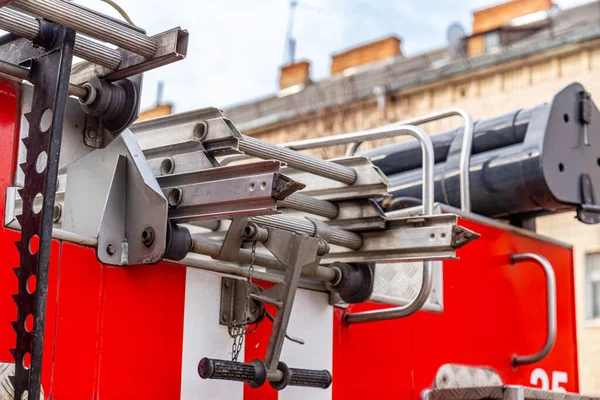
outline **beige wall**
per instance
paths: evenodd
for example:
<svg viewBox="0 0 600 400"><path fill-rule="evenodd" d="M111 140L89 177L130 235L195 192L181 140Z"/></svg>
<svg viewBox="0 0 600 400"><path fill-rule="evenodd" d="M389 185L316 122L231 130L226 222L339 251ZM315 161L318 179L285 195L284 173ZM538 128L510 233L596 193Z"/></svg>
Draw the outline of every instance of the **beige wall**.
<svg viewBox="0 0 600 400"><path fill-rule="evenodd" d="M245 133L251 134L258 138L277 143L370 128L392 121L399 120L450 107L464 107L477 119L494 116L520 108L531 107L550 100L555 93L567 84L577 81L583 84L595 99L600 104L600 40L564 48L558 51L540 54L486 70L391 95L385 113L378 109L374 100L326 111L277 126ZM586 226L575 221L571 214L539 219L539 232L575 243L575 275L576 281L580 375L581 393L600 396L600 326L594 327L584 322L584 256L587 251L600 251L600 226ZM457 126L459 121L445 121L424 126L430 133ZM332 148L319 154L326 157L343 155L344 148Z"/></svg>

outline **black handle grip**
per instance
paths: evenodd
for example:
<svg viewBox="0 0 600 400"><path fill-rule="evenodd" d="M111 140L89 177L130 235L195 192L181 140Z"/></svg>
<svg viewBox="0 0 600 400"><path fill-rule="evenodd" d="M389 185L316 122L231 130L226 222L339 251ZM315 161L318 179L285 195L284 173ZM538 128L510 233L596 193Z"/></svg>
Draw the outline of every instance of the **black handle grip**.
<svg viewBox="0 0 600 400"><path fill-rule="evenodd" d="M253 388L262 386L266 379L266 369L264 363L259 360L254 360L250 363L244 363L206 358L202 358L198 365L198 372L201 378L206 379L215 379L246 382Z"/></svg>
<svg viewBox="0 0 600 400"><path fill-rule="evenodd" d="M320 388L326 389L330 386L332 381L332 377L328 370L316 370L302 369L290 368L291 377L289 385L294 386L302 386Z"/></svg>
<svg viewBox="0 0 600 400"><path fill-rule="evenodd" d="M328 370L316 370L289 368L284 362L279 362L278 368L283 374L283 379L278 382L270 382L272 387L277 390L281 390L288 386L298 386L318 388L326 389L332 384L332 377Z"/></svg>

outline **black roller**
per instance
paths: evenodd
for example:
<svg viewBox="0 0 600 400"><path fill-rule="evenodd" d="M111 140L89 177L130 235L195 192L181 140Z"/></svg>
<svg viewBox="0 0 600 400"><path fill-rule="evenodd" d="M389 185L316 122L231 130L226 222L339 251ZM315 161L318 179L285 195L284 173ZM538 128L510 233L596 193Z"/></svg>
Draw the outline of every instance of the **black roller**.
<svg viewBox="0 0 600 400"><path fill-rule="evenodd" d="M600 195L600 115L595 105L588 102L586 107L591 107L591 118L585 118L589 123L585 124L580 110L586 106L586 91L580 84L574 83L557 93L551 101L530 109L520 110L477 122L475 126L470 167L470 187L472 211L486 216L507 218L517 220L543 214L573 210L578 210L578 218L585 223L594 223L600 220L596 200ZM416 141L409 141L379 148L363 153L386 173L391 182L391 192L395 198L421 198L421 150ZM435 150L435 200L460 208L459 163L463 128L431 136ZM586 129L589 145L583 141Z"/></svg>

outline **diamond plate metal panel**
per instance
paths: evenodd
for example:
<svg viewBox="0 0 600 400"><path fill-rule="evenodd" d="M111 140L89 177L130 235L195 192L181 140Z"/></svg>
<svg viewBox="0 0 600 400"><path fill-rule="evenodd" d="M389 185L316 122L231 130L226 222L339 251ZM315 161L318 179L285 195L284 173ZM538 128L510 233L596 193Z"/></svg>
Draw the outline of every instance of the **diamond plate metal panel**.
<svg viewBox="0 0 600 400"><path fill-rule="evenodd" d="M373 293L370 300L382 303L393 305L403 305L409 302L417 295L421 285L422 279L423 261L416 261L414 262L388 263L377 263L375 270L375 281ZM439 312L443 311L443 294L442 290L443 280L442 267L443 263L440 261L434 263L434 280L432 290L428 301L424 307L424 310L429 311Z"/></svg>
<svg viewBox="0 0 600 400"><path fill-rule="evenodd" d="M492 399L505 400L597 400L600 398L594 397L589 397L571 393L562 393L509 385L509 386L482 387L474 388L465 388L437 389L426 395L429 400L488 400Z"/></svg>
<svg viewBox="0 0 600 400"><path fill-rule="evenodd" d="M503 384L502 380L497 372L489 368L481 368L455 364L443 364L438 370L435 377L434 388L439 389L474 387L481 387L498 386Z"/></svg>
<svg viewBox="0 0 600 400"><path fill-rule="evenodd" d="M12 385L9 379L10 376L14 376L15 370L15 363L8 363L0 362L0 400L14 400L14 390ZM21 399L25 400L29 399L27 393L25 393ZM43 399L43 389L41 393Z"/></svg>

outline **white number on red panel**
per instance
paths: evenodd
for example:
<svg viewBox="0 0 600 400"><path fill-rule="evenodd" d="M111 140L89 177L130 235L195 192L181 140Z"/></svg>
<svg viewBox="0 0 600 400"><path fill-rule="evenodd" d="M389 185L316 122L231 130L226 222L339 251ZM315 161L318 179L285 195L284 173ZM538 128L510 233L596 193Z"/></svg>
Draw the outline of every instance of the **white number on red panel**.
<svg viewBox="0 0 600 400"><path fill-rule="evenodd" d="M537 368L532 371L530 379L530 384L543 390L551 390L557 392L561 392L565 393L568 391L561 385L568 383L568 376L566 372L560 371L551 371L551 379L546 371L540 368Z"/></svg>

